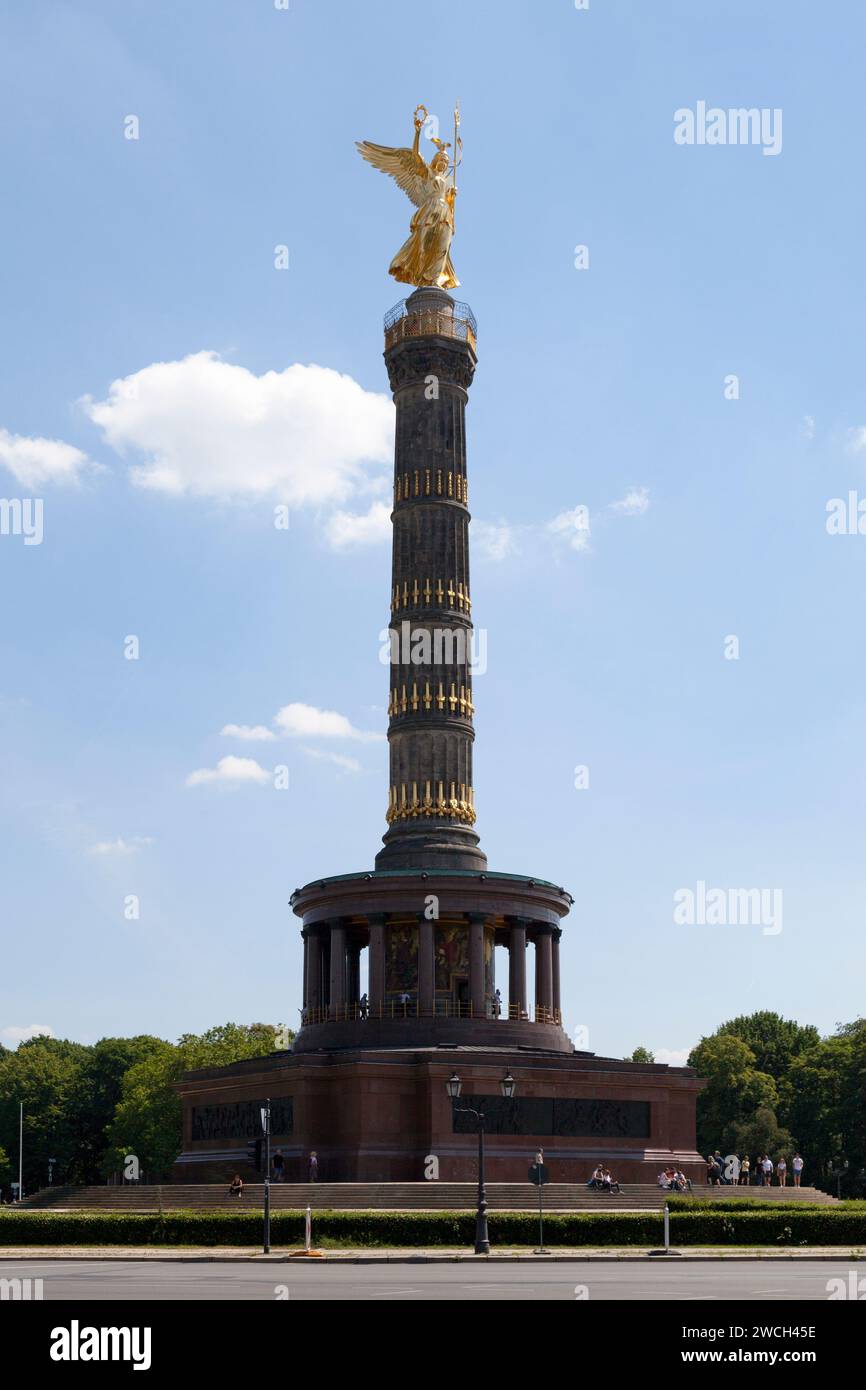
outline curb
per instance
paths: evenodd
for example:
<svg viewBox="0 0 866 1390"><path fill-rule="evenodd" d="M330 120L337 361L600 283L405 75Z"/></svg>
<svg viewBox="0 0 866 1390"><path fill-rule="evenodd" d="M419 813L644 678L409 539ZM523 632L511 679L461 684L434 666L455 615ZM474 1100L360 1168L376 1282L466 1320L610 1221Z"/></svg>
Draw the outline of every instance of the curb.
<svg viewBox="0 0 866 1390"><path fill-rule="evenodd" d="M444 1264L465 1263L510 1264L523 1263L538 1264L608 1262L664 1262L664 1255L641 1249L632 1251L574 1250L538 1255L528 1252L514 1252L486 1255L457 1251L437 1253L386 1252L380 1254L333 1251L321 1252L321 1257L309 1262L318 1265L332 1263L365 1265L376 1264ZM80 1262L302 1264L307 1262L303 1254L245 1252L212 1254L142 1250L135 1253L68 1249L44 1253L39 1246L0 1250L0 1261ZM783 1261L866 1262L866 1250L840 1247L836 1250L827 1249L710 1251L671 1250L673 1255L687 1262L773 1262Z"/></svg>

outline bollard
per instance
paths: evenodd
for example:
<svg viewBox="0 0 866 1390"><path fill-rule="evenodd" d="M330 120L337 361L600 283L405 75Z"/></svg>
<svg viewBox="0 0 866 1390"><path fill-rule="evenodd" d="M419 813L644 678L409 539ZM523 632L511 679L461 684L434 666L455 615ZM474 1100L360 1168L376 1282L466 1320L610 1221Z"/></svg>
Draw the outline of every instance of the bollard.
<svg viewBox="0 0 866 1390"><path fill-rule="evenodd" d="M305 1250L308 1254L311 1249L311 1207L308 1205L306 1209L305 1224Z"/></svg>

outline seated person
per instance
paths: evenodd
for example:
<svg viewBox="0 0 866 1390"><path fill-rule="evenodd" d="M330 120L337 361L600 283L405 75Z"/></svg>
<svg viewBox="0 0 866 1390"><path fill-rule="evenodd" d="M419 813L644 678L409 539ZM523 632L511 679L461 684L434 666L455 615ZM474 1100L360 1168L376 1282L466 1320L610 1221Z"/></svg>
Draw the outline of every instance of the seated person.
<svg viewBox="0 0 866 1390"><path fill-rule="evenodd" d="M674 1185L677 1190L683 1192L687 1191L691 1192L692 1188L691 1180L680 1170L676 1170L674 1176Z"/></svg>
<svg viewBox="0 0 866 1390"><path fill-rule="evenodd" d="M586 1186L591 1189L601 1189L603 1185L603 1167L598 1164Z"/></svg>
<svg viewBox="0 0 866 1390"><path fill-rule="evenodd" d="M609 1170L606 1167L603 1172L603 1176L602 1181L604 1190L612 1193L613 1191L620 1192L620 1185L618 1181L613 1179Z"/></svg>
<svg viewBox="0 0 866 1390"><path fill-rule="evenodd" d="M229 1190L229 1196L241 1197L243 1190L243 1182L240 1176L237 1173L232 1180Z"/></svg>

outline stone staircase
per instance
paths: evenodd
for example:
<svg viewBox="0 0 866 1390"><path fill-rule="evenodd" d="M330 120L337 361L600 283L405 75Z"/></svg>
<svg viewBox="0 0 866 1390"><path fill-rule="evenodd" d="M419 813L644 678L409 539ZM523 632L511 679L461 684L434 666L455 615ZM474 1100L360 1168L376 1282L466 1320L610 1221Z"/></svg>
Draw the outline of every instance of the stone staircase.
<svg viewBox="0 0 866 1390"><path fill-rule="evenodd" d="M46 1188L24 1200L23 1207L29 1209L114 1211L237 1210L263 1208L263 1184L248 1184L241 1199L229 1198L224 1184L177 1184ZM312 1208L338 1210L475 1210L477 1187L474 1183L438 1182L404 1183L320 1183L312 1184L271 1184L271 1210ZM621 1194L607 1194L591 1191L582 1184L548 1184L543 1191L545 1211L660 1210L669 1196L655 1184L629 1184ZM693 1195L735 1202L749 1198L831 1205L837 1199L815 1188L696 1187ZM493 1211L532 1211L538 1208L537 1189L528 1183L487 1183L487 1207Z"/></svg>

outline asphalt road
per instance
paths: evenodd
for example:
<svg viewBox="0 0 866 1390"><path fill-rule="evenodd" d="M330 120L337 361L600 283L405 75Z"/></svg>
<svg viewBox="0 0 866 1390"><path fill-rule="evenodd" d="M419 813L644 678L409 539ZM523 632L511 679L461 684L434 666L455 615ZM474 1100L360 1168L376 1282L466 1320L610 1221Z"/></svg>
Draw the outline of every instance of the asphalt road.
<svg viewBox="0 0 866 1390"><path fill-rule="evenodd" d="M468 1263L428 1264L243 1264L33 1260L0 1263L0 1278L42 1278L44 1300L220 1300L231 1301L304 1300L421 1301L441 1299L546 1301L601 1300L745 1300L755 1304L788 1300L828 1301L828 1280L841 1277L847 1286L852 1269L862 1276L864 1266L845 1261L689 1262L576 1262L565 1264L476 1265Z"/></svg>

